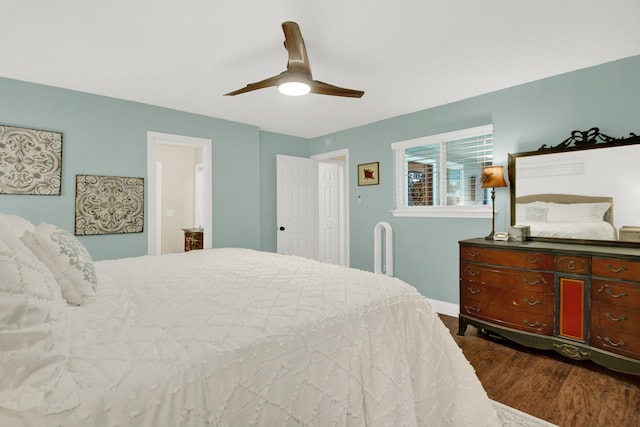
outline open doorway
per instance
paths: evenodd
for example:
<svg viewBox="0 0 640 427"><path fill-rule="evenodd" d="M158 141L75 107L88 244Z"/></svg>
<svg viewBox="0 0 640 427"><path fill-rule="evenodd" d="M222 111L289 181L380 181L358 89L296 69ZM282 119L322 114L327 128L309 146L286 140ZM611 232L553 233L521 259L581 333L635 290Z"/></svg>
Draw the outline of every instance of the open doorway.
<svg viewBox="0 0 640 427"><path fill-rule="evenodd" d="M184 241L183 228L203 228L204 248L212 248L212 232L211 147L211 140L199 138L153 132L148 132L148 233L148 254L155 254L184 251Z"/></svg>

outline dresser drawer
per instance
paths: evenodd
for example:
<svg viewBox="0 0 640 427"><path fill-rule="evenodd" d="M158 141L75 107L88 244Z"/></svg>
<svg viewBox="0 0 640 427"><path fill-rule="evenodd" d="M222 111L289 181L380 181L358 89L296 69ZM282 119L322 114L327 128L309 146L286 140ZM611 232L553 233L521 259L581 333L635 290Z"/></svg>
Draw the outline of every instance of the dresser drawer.
<svg viewBox="0 0 640 427"><path fill-rule="evenodd" d="M591 337L591 345L608 351L636 359L640 359L640 338L637 333L624 331L614 327L610 328L606 327L602 327L592 326Z"/></svg>
<svg viewBox="0 0 640 427"><path fill-rule="evenodd" d="M640 308L640 284L627 283L601 279L592 279L591 288L591 298L592 302L602 302L630 308Z"/></svg>
<svg viewBox="0 0 640 427"><path fill-rule="evenodd" d="M540 272L528 270L522 270L487 266L465 262L460 262L460 279L478 283L490 284L496 287L507 288L513 288L536 292L553 292L554 275L551 273Z"/></svg>
<svg viewBox="0 0 640 427"><path fill-rule="evenodd" d="M591 325L596 327L605 328L608 330L617 330L621 332L636 333L638 336L637 340L640 340L640 309L634 309L611 304L597 302L593 302L591 306Z"/></svg>
<svg viewBox="0 0 640 427"><path fill-rule="evenodd" d="M586 275L590 274L591 266L590 257L570 256L559 256L561 255L555 257L555 267L556 271L565 273Z"/></svg>
<svg viewBox="0 0 640 427"><path fill-rule="evenodd" d="M493 288L485 283L468 281L466 280L460 280L460 298L461 304L465 304L471 301L478 301L487 303L491 303L493 297L500 289Z"/></svg>
<svg viewBox="0 0 640 427"><path fill-rule="evenodd" d="M492 304L485 303L477 301L461 301L461 314L489 322L499 326L505 326L511 328L538 334L550 336L553 334L553 316L546 316L540 313L533 313L515 310Z"/></svg>
<svg viewBox="0 0 640 427"><path fill-rule="evenodd" d="M520 268L542 270L548 270L550 271L554 269L554 256L550 254L544 254L536 252L490 249L471 246L460 246L460 258L463 260L486 264L502 266L502 265L514 268Z"/></svg>
<svg viewBox="0 0 640 427"><path fill-rule="evenodd" d="M502 307L509 310L516 310L548 316L552 316L554 311L554 297L552 293L549 294L529 291L522 291L514 288L508 289L498 288L484 284L474 282L462 281L460 291L461 304L473 305L475 302Z"/></svg>
<svg viewBox="0 0 640 427"><path fill-rule="evenodd" d="M592 275L596 276L619 279L619 280L636 281L640 282L640 262L594 257L592 261Z"/></svg>

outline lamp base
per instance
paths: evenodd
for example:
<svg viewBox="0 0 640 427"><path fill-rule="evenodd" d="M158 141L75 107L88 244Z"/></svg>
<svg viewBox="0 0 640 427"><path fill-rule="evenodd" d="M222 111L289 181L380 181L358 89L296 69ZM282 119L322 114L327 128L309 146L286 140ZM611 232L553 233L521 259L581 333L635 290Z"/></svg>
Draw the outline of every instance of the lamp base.
<svg viewBox="0 0 640 427"><path fill-rule="evenodd" d="M485 240L494 240L494 232L493 230L490 234L485 237Z"/></svg>

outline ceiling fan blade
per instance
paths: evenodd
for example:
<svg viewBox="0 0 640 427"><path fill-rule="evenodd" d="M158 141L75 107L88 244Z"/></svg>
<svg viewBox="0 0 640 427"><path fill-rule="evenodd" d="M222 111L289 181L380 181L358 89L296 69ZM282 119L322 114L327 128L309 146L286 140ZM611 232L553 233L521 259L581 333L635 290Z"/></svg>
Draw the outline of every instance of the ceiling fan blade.
<svg viewBox="0 0 640 427"><path fill-rule="evenodd" d="M252 91L269 87L273 86L277 86L280 80L281 74L273 76L258 82L251 83L246 85L246 87L233 91L224 95L225 96L232 96Z"/></svg>
<svg viewBox="0 0 640 427"><path fill-rule="evenodd" d="M290 21L282 22L282 27L285 37L284 45L288 52L288 62L287 69L290 71L296 71L306 73L311 79L311 69L305 45L300 29L297 23Z"/></svg>
<svg viewBox="0 0 640 427"><path fill-rule="evenodd" d="M364 91L351 89L343 88L325 83L320 81L316 80L312 82L311 89L311 93L327 95L333 96L337 96L359 98L364 95Z"/></svg>

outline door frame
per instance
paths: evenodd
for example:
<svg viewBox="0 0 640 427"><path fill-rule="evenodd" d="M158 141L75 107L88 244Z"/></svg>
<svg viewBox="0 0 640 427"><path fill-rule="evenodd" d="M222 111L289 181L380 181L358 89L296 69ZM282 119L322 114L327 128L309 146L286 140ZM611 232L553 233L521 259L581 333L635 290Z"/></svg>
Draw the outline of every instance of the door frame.
<svg viewBox="0 0 640 427"><path fill-rule="evenodd" d="M212 140L210 139L147 131L147 169L148 191L147 213L148 255L159 255L158 246L160 239L157 235L161 219L162 212L158 210L158 197L157 192L161 185L156 174L156 149L158 145L167 145L197 147L202 149L204 172L204 217L203 232L204 248L212 248L212 205Z"/></svg>
<svg viewBox="0 0 640 427"><path fill-rule="evenodd" d="M313 155L310 158L320 161L325 160L334 160L337 158L344 158L344 173L343 192L344 198L343 203L344 209L342 213L343 218L343 226L341 230L341 241L343 242L344 264L346 266L350 266L350 223L349 202L350 198L349 189L349 178L350 174L349 169L349 150L345 148L340 150Z"/></svg>

